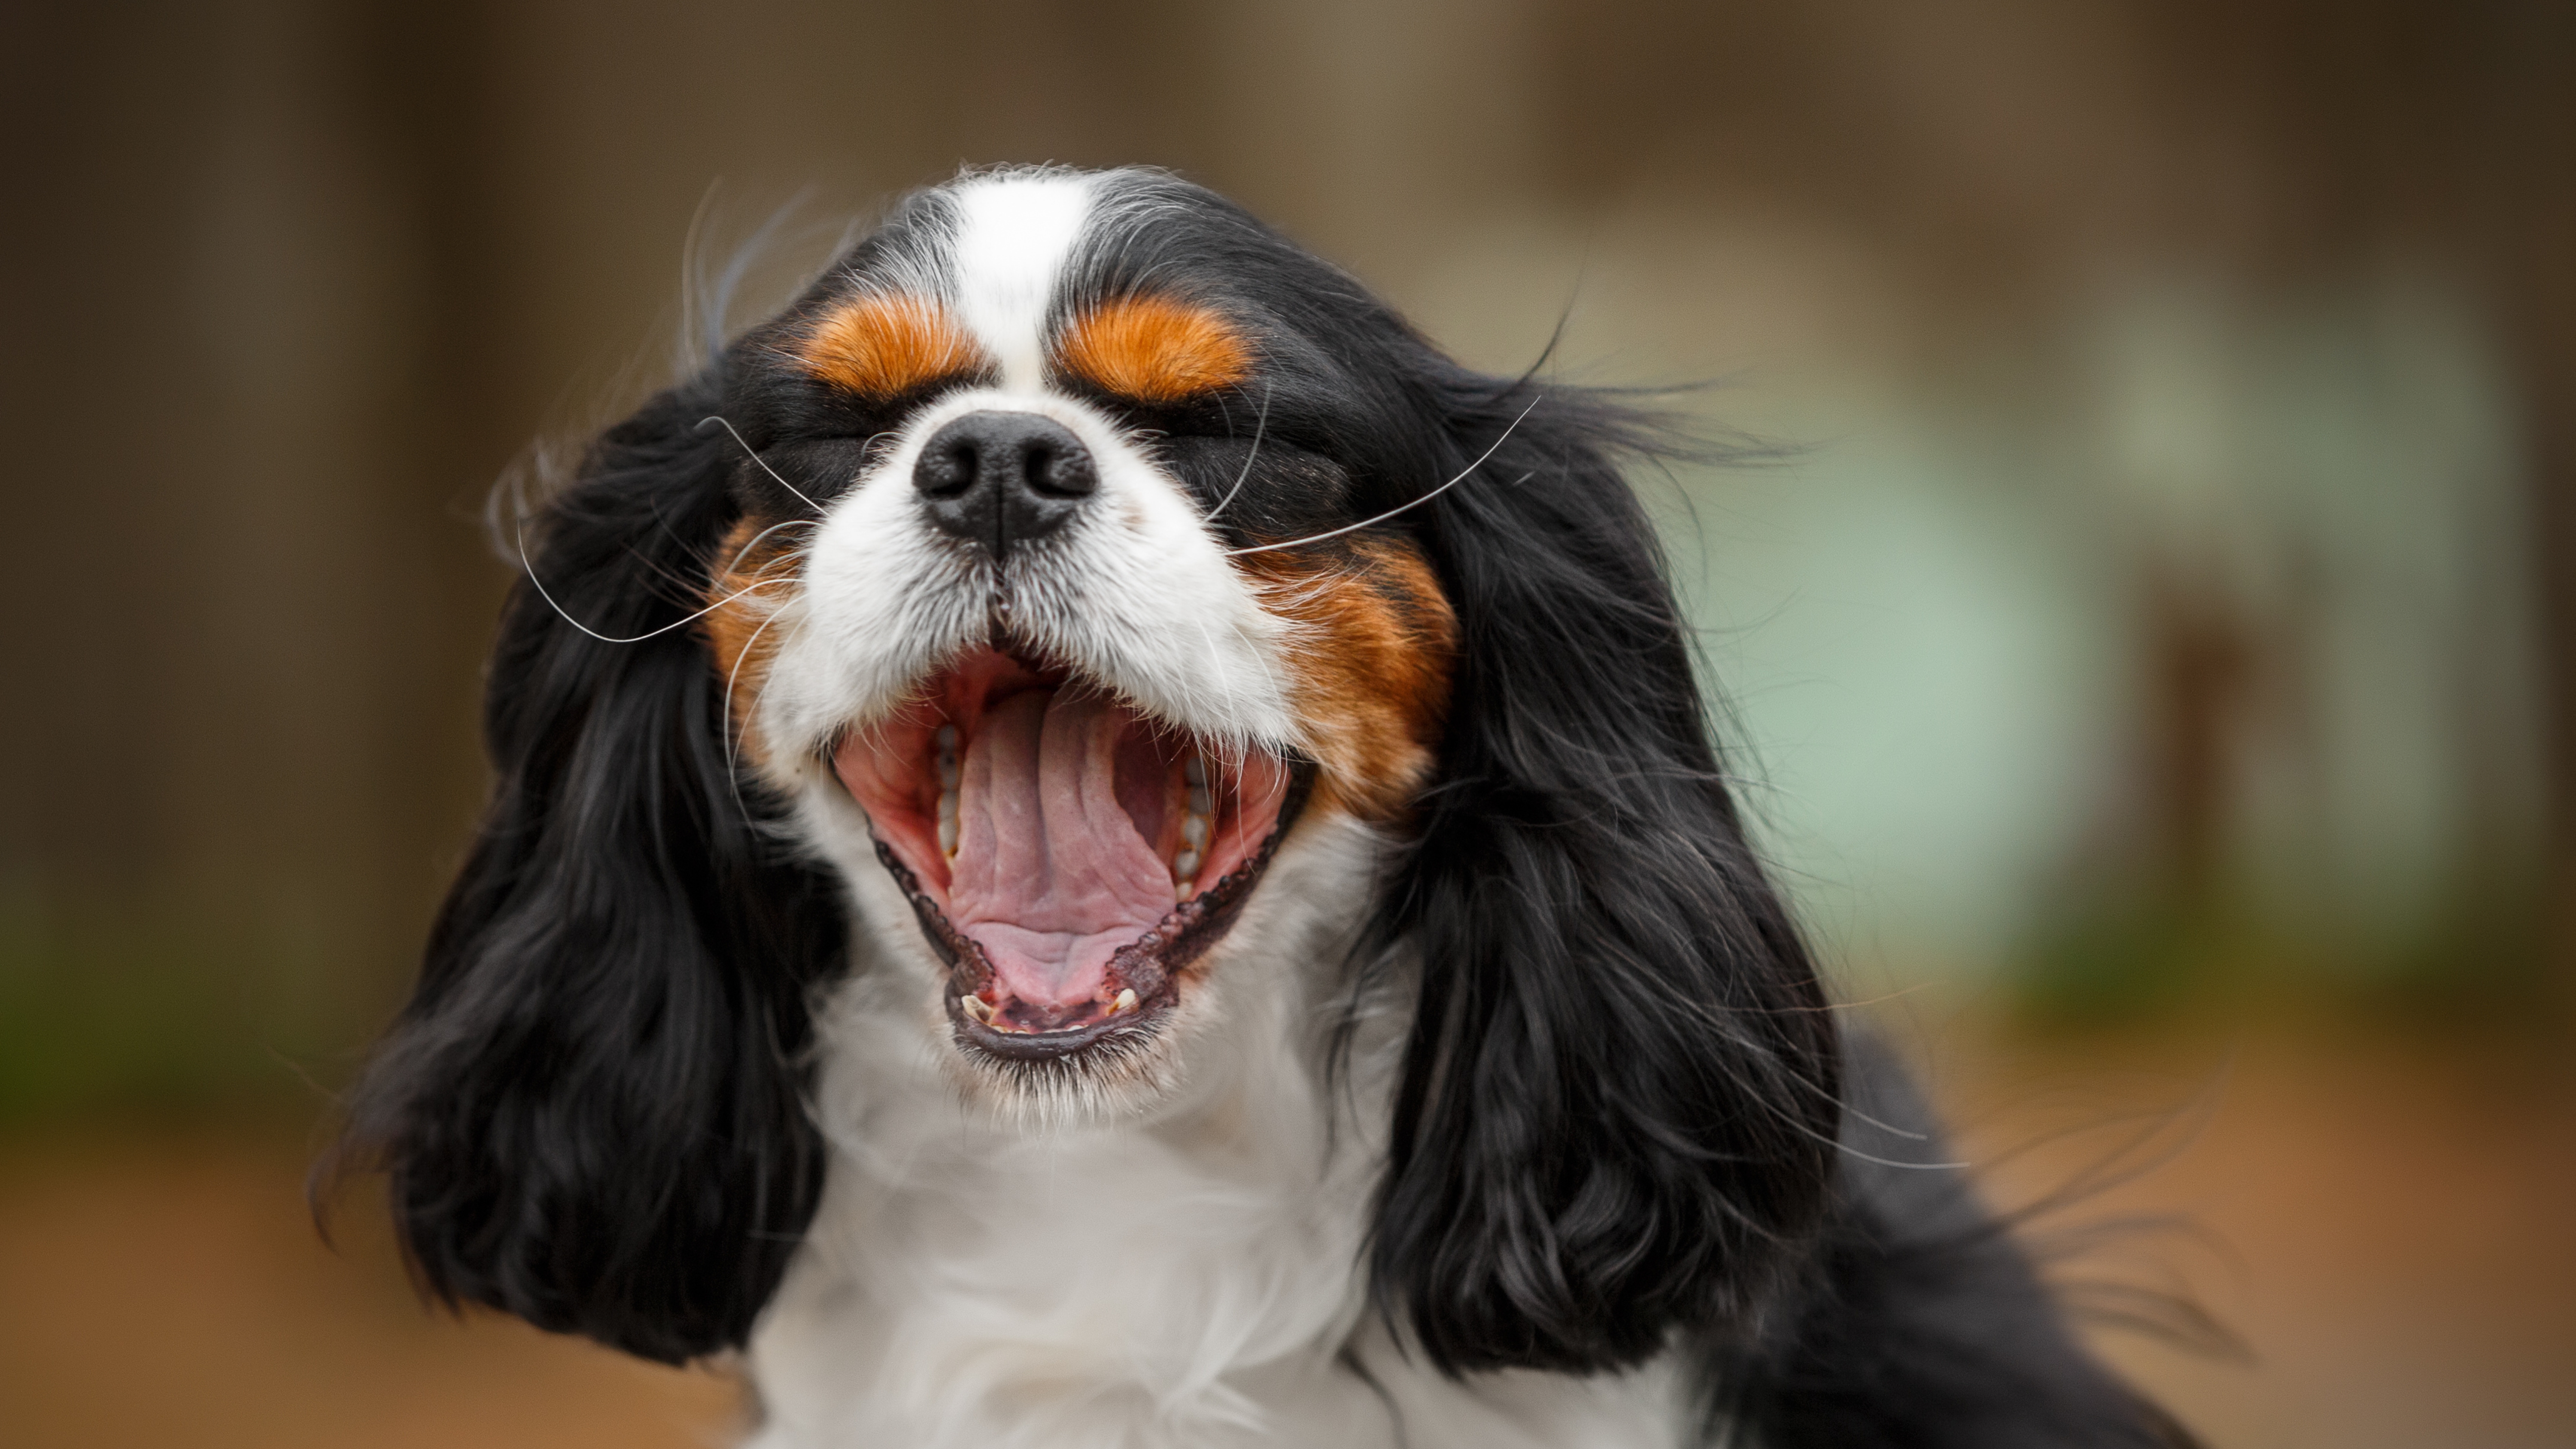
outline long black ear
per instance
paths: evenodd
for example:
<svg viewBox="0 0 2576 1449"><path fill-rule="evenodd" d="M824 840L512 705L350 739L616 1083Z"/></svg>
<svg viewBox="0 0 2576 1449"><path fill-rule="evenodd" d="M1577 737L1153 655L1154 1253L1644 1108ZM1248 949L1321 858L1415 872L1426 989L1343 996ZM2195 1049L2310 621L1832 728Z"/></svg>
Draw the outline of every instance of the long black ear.
<svg viewBox="0 0 2576 1449"><path fill-rule="evenodd" d="M1371 1255L1375 1289L1446 1371L1522 1366L1581 1371L1628 1365L1656 1352L1676 1326L1742 1327L1781 1283L1821 1218L1838 1118L1835 1041L1818 982L1785 910L1749 850L1712 744L1687 640L1649 521L1611 459L1644 432L1606 400L1554 388L1481 468L1433 501L1419 530L1456 608L1462 639L1440 775L1425 804L1421 837L1389 895L1383 937L1413 942L1422 974ZM1537 396L1528 386L1455 375L1439 385L1451 473L1476 456Z"/></svg>
<svg viewBox="0 0 2576 1449"><path fill-rule="evenodd" d="M673 626L698 607L710 556L733 516L724 433L693 426L718 408L711 378L662 395L603 437L528 537L543 542L532 563L552 602L523 580L509 601L489 671L485 729L497 780L480 836L436 923L416 991L355 1092L341 1160L388 1169L393 1217L419 1277L441 1299L492 1304L550 1330L581 1333L649 1359L676 1362L741 1343L782 1273L818 1198L824 1154L804 1105L810 993L842 967L846 925L835 887L816 868L791 861L758 822L762 797L730 776L717 674L695 629Z"/></svg>

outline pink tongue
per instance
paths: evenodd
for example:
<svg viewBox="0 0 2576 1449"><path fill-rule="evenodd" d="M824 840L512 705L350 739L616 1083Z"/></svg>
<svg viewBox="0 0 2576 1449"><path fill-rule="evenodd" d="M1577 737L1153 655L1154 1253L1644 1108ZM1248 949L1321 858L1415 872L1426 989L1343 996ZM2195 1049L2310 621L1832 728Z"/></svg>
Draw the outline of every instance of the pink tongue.
<svg viewBox="0 0 2576 1449"><path fill-rule="evenodd" d="M1169 870L1147 844L1118 791L1118 757L1129 719L1114 704L1088 691L1031 691L1012 696L986 714L961 763L958 846L948 888L953 923L981 945L1002 983L1020 1000L1049 1007L1099 998L1111 955L1151 930L1175 905ZM1140 808L1159 810L1161 779L1129 782Z"/></svg>

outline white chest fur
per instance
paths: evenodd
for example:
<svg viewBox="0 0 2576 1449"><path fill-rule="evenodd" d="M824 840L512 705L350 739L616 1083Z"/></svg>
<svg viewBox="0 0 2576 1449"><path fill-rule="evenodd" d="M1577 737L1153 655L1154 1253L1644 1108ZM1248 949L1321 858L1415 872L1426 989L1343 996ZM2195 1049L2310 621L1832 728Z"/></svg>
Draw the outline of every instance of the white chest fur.
<svg viewBox="0 0 2576 1449"><path fill-rule="evenodd" d="M750 1361L768 1416L756 1449L818 1449L822 1446L1101 1446L1264 1444L1456 1446L1673 1444L1678 1419L1669 1373L1587 1381L1518 1373L1456 1384L1400 1356L1364 1315L1358 1263L1367 1183L1354 1151L1328 1155L1315 1123L1236 1096L1187 1121L1029 1137L973 1127L953 1108L948 1130L841 1156L809 1242L757 1335ZM1339 1359L1348 1342L1368 1377Z"/></svg>
<svg viewBox="0 0 2576 1449"><path fill-rule="evenodd" d="M1362 1256L1393 1044L1382 1019L1353 1042L1348 1074L1327 1080L1309 985L1328 929L1262 912L1236 939L1300 944L1294 954L1224 963L1226 1009L1189 1054L1183 1090L1146 1118L1038 1128L965 1101L919 1025L921 984L897 964L862 972L826 1013L819 1115L834 1149L825 1197L802 1251L756 1332L747 1361L765 1412L752 1449L1117 1449L1250 1444L1446 1449L1673 1445L1682 1437L1679 1385L1669 1368L1588 1380L1516 1372L1454 1382L1397 1350L1366 1308ZM1277 905L1354 898L1298 889L1345 870L1354 850L1284 856L1266 894ZM884 905L853 870L866 915Z"/></svg>

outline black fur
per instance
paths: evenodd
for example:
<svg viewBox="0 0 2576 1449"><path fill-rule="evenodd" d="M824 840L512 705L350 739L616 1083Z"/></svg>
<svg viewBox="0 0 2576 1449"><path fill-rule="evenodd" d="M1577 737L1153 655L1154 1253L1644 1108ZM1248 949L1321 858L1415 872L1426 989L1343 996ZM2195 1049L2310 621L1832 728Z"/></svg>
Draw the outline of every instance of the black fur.
<svg viewBox="0 0 2576 1449"><path fill-rule="evenodd" d="M1415 847L1387 904L1381 937L1413 942L1423 978L1372 1257L1375 1285L1444 1369L1528 1366L1579 1372L1632 1364L1657 1352L1677 1326L1746 1320L1769 1301L1822 1214L1837 1115L1833 1031L1818 982L1783 908L1748 849L1713 752L1682 626L1644 513L1609 459L1622 421L1596 398L1454 375L1438 387L1454 473L1536 402L1473 485L1442 494L1419 527L1459 616L1463 646L1445 749Z"/></svg>
<svg viewBox="0 0 2576 1449"><path fill-rule="evenodd" d="M735 794L705 642L683 627L628 645L583 635L523 581L510 601L491 663L485 733L498 778L481 834L434 928L416 993L353 1099L347 1151L388 1167L396 1226L420 1279L443 1300L480 1302L659 1361L678 1362L740 1343L783 1272L823 1184L823 1148L802 1107L811 989L841 970L847 925L837 886L812 866L794 863L756 825L757 794ZM596 444L572 487L546 509L534 567L566 611L613 638L664 628L692 611L715 542L732 518L725 439L695 428L713 407L710 377L655 400Z"/></svg>
<svg viewBox="0 0 2576 1449"><path fill-rule="evenodd" d="M2068 1449L2188 1449L2190 1435L2095 1364L2070 1336L2054 1301L2003 1228L1978 1203L1954 1165L1930 1110L1885 1047L1862 1035L1848 1043L1847 1116L1833 1212L1796 1285L1755 1334L1734 1339L1702 1333L1696 1358L1713 1437L1726 1426L1764 1449Z"/></svg>

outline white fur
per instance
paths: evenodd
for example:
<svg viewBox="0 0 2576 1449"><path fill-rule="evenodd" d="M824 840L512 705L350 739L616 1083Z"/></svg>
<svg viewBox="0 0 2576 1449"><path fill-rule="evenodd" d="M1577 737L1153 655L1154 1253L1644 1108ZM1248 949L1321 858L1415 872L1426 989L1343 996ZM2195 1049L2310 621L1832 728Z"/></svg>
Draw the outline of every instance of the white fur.
<svg viewBox="0 0 2576 1449"><path fill-rule="evenodd" d="M1043 174L966 183L944 291L1003 368L999 386L955 395L924 411L832 509L803 564L803 589L768 621L783 639L755 716L808 843L846 878L858 914L852 977L821 1011L816 1115L832 1151L822 1208L745 1356L763 1414L754 1449L1136 1449L1256 1443L1461 1449L1674 1445L1684 1439L1681 1389L1670 1366L1591 1380L1522 1372L1451 1381L1401 1351L1365 1304L1364 1238L1406 1018L1399 1001L1365 1002L1342 1077L1324 1069L1348 953L1382 862L1381 840L1347 818L1318 814L1300 823L1228 935L1192 972L1147 1058L1044 1086L968 1061L953 1043L943 1001L949 979L873 849L864 815L816 756L837 731L881 719L956 651L984 638L993 590L1008 592L1014 629L1171 723L1223 742L1281 750L1303 742L1283 681L1292 633L1233 568L1187 496L1096 409L1041 388L1041 330L1056 276L1079 242L1091 182ZM1038 412L1071 428L1098 460L1102 487L1083 517L997 573L927 525L910 480L923 439L956 415L993 407Z"/></svg>
<svg viewBox="0 0 2576 1449"><path fill-rule="evenodd" d="M1058 280L1081 238L1097 178L1069 173L1007 173L964 183L950 193L957 215L949 295L965 327L999 363L1003 387L1033 393L1041 386L1045 319Z"/></svg>
<svg viewBox="0 0 2576 1449"><path fill-rule="evenodd" d="M859 829L830 829L824 850L857 888L867 960L822 1015L825 1062L815 1110L834 1153L828 1190L802 1251L756 1332L747 1361L766 1416L752 1449L901 1445L927 1449L1095 1449L1268 1444L1436 1449L1675 1445L1683 1441L1681 1393L1669 1366L1589 1381L1526 1372L1448 1381L1401 1352L1366 1309L1360 1256L1404 1017L1387 1003L1366 1003L1343 1079L1328 1080L1323 1064L1353 912L1370 887L1380 844L1358 825L1317 819L1296 835L1211 961L1164 1089L1154 1097L1034 1123L1012 1103L962 1091L938 1001L946 977ZM1346 1344L1388 1396L1337 1360Z"/></svg>

